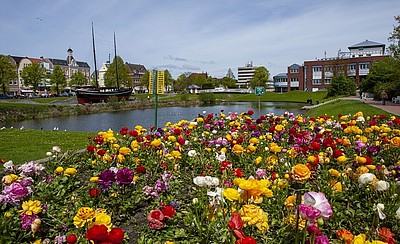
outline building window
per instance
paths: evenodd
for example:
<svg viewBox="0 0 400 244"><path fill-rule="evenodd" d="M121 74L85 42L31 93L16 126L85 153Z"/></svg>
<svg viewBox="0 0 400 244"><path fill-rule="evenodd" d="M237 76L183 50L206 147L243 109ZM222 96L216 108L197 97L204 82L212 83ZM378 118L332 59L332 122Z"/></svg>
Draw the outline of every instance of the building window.
<svg viewBox="0 0 400 244"><path fill-rule="evenodd" d="M299 69L290 69L290 73L299 73Z"/></svg>
<svg viewBox="0 0 400 244"><path fill-rule="evenodd" d="M312 82L313 85L317 85L321 84L321 79L313 79Z"/></svg>
<svg viewBox="0 0 400 244"><path fill-rule="evenodd" d="M367 63L363 63L365 64L359 64L360 69L365 70L365 69L369 69L369 64Z"/></svg>
<svg viewBox="0 0 400 244"><path fill-rule="evenodd" d="M293 82L298 82L300 80L297 78L290 78L290 81Z"/></svg>
<svg viewBox="0 0 400 244"><path fill-rule="evenodd" d="M324 71L327 72L331 72L332 70L332 66L326 66L325 68L324 66Z"/></svg>
<svg viewBox="0 0 400 244"><path fill-rule="evenodd" d="M330 84L331 83L331 79L325 79L324 84Z"/></svg>
<svg viewBox="0 0 400 244"><path fill-rule="evenodd" d="M354 64L350 64L349 66L349 70L356 70L356 65Z"/></svg>
<svg viewBox="0 0 400 244"><path fill-rule="evenodd" d="M321 72L322 70L322 66L313 66L313 72Z"/></svg>

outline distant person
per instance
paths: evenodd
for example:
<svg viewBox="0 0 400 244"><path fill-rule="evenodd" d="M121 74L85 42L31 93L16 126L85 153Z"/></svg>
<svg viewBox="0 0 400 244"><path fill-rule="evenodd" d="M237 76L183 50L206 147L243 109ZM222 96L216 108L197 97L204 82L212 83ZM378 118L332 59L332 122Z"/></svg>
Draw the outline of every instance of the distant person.
<svg viewBox="0 0 400 244"><path fill-rule="evenodd" d="M386 101L388 98L388 96L385 90L384 90L380 93L380 97L382 101L382 104L385 105Z"/></svg>

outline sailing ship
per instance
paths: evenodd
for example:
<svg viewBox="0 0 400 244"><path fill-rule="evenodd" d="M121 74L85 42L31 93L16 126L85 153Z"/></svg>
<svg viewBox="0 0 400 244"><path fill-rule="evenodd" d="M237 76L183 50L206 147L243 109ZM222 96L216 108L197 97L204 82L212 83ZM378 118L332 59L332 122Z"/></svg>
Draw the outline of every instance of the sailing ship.
<svg viewBox="0 0 400 244"><path fill-rule="evenodd" d="M132 88L119 87L118 64L116 63L116 79L117 87L101 87L99 86L97 69L96 58L95 46L94 35L93 22L92 24L92 28L93 49L95 72L95 82L96 86L77 87L75 91L77 98L79 104L92 103L96 103L107 102L110 98L115 97L118 101L125 100L129 100L133 90ZM118 60L116 54L116 47L115 32L114 35L114 41L115 63Z"/></svg>

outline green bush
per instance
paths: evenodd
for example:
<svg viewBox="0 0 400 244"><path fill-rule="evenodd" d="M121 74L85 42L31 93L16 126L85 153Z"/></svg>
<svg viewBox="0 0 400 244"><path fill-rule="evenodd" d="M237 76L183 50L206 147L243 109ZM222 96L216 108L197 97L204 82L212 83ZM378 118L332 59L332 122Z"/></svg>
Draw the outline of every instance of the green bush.
<svg viewBox="0 0 400 244"><path fill-rule="evenodd" d="M343 73L333 77L331 83L328 87L328 92L327 96L329 97L340 96L345 96L356 95L356 84L354 79L346 77Z"/></svg>
<svg viewBox="0 0 400 244"><path fill-rule="evenodd" d="M202 104L215 104L216 100L216 98L215 94L211 93L200 93L199 95L199 99Z"/></svg>

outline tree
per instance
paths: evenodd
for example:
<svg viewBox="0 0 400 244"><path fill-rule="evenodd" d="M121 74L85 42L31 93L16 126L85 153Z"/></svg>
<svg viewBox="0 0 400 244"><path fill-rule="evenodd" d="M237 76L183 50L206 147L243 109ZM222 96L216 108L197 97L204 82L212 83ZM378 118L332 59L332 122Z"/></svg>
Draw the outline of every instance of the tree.
<svg viewBox="0 0 400 244"><path fill-rule="evenodd" d="M17 71L15 65L12 64L10 58L2 55L0 55L0 84L2 93L5 94L9 91L9 84L10 80L17 78Z"/></svg>
<svg viewBox="0 0 400 244"><path fill-rule="evenodd" d="M141 78L139 82L139 85L144 87L148 87L149 83L149 72L151 71L146 71L144 75Z"/></svg>
<svg viewBox="0 0 400 244"><path fill-rule="evenodd" d="M354 79L346 77L343 73L341 73L333 77L331 83L327 88L328 92L327 96L329 97L336 96L344 95L345 96L355 95L356 93L356 84Z"/></svg>
<svg viewBox="0 0 400 244"><path fill-rule="evenodd" d="M130 71L128 67L125 64L122 58L118 56L116 56L106 72L104 77L105 81L105 85L110 87L113 86L117 86L117 73L118 75L118 82L120 86L129 86L129 84L132 84L132 77L129 75Z"/></svg>
<svg viewBox="0 0 400 244"><path fill-rule="evenodd" d="M270 74L268 70L265 67L261 66L255 69L254 75L252 79L250 81L250 87L254 88L258 86L261 86L266 87Z"/></svg>
<svg viewBox="0 0 400 244"><path fill-rule="evenodd" d="M71 77L70 84L68 85L75 86L81 86L86 84L87 82L87 80L85 76L82 72L79 71L71 75ZM94 84L96 83L94 80Z"/></svg>
<svg viewBox="0 0 400 244"><path fill-rule="evenodd" d="M235 79L235 77L233 71L232 72L231 68L229 68L227 73L225 77L232 78L230 79Z"/></svg>
<svg viewBox="0 0 400 244"><path fill-rule="evenodd" d="M232 78L226 76L222 78L222 85L226 88L235 88L236 86L236 80Z"/></svg>
<svg viewBox="0 0 400 244"><path fill-rule="evenodd" d="M393 32L389 33L391 34L389 38L388 39L389 43L390 41L391 43L388 48L390 55L396 59L400 59L400 15L394 17L397 22L398 26L394 26L394 28Z"/></svg>
<svg viewBox="0 0 400 244"><path fill-rule="evenodd" d="M173 86L173 85L175 81L172 77L172 76L168 70L165 70L164 76L165 78L165 83L164 83L167 88L167 92L169 91L168 89Z"/></svg>
<svg viewBox="0 0 400 244"><path fill-rule="evenodd" d="M177 79L173 86L174 90L178 92L182 92L186 90L189 85L189 80L185 74L181 74Z"/></svg>
<svg viewBox="0 0 400 244"><path fill-rule="evenodd" d="M32 64L28 66L23 68L21 75L21 77L23 80L25 85L29 85L33 87L34 92L38 91L38 87L43 80L46 76L46 69L43 67L38 63L32 63Z"/></svg>
<svg viewBox="0 0 400 244"><path fill-rule="evenodd" d="M65 75L61 67L56 65L53 70L53 74L50 75L50 84L52 85L52 89L56 91L57 97L60 93L60 89L65 87L67 84L66 80Z"/></svg>

